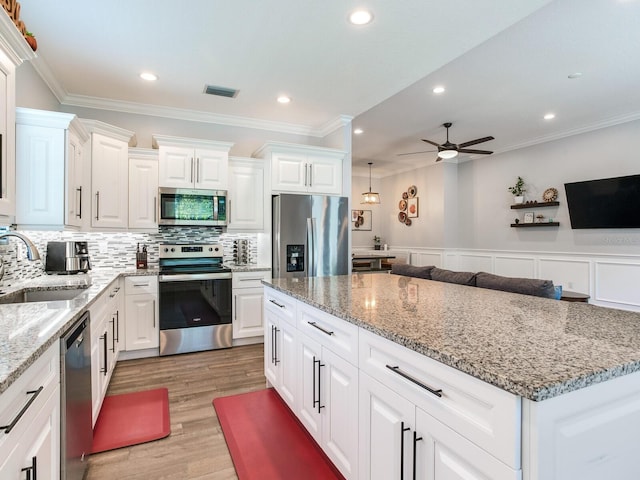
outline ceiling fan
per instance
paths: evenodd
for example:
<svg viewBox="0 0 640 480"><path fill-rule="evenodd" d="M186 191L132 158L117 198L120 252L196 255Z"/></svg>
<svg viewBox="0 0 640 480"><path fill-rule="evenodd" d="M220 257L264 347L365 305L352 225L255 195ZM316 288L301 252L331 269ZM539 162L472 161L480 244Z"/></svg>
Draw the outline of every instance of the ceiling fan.
<svg viewBox="0 0 640 480"><path fill-rule="evenodd" d="M452 125L451 121L443 124L446 129L446 142L442 144L439 144L430 140L422 139L425 142L437 147L438 155L436 162L446 159L454 158L458 153L479 154L489 155L494 152L486 150L468 149L467 147L492 140L495 138L493 136L489 136L457 144L451 143L449 140L449 129ZM397 154L399 156L416 154L429 152L434 150L429 151L413 152Z"/></svg>

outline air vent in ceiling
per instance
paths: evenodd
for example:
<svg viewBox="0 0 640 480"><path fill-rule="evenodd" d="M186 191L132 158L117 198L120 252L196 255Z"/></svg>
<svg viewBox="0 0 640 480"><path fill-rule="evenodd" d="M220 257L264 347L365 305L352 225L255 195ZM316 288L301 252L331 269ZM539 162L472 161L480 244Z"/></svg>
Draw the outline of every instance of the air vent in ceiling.
<svg viewBox="0 0 640 480"><path fill-rule="evenodd" d="M226 97L231 98L235 98L239 92L239 90L223 87L211 85L205 85L204 93L211 95Z"/></svg>

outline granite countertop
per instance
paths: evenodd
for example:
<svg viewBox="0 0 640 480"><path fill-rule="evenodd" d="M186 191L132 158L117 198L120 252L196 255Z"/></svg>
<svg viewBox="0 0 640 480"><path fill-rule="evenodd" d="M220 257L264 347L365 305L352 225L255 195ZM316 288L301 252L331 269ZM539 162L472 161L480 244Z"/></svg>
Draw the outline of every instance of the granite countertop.
<svg viewBox="0 0 640 480"><path fill-rule="evenodd" d="M343 276L290 279L273 279L263 283L304 302L514 394L536 401L540 401L640 370L640 313L510 293L388 274L356 274Z"/></svg>
<svg viewBox="0 0 640 480"><path fill-rule="evenodd" d="M111 283L121 275L158 275L157 269L128 269L107 269L93 270L88 274L66 275L46 275L14 284L9 288L3 289L3 294L10 294L25 288L35 288L47 290L58 290L80 286L87 290L71 300L44 302L0 304L0 393L4 392L32 363L67 331L81 315Z"/></svg>

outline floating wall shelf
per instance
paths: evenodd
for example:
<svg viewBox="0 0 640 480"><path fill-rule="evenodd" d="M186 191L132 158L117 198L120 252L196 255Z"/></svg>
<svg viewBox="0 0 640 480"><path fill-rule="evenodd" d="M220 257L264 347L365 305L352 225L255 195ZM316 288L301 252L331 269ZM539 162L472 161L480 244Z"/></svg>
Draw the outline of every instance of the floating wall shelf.
<svg viewBox="0 0 640 480"><path fill-rule="evenodd" d="M548 207L559 206L560 203L557 201L552 201L548 202L530 203L519 204L515 204L510 206L511 209L531 209L535 208Z"/></svg>
<svg viewBox="0 0 640 480"><path fill-rule="evenodd" d="M527 227L557 227L559 226L559 222L543 222L539 223L513 223L509 226L516 228Z"/></svg>

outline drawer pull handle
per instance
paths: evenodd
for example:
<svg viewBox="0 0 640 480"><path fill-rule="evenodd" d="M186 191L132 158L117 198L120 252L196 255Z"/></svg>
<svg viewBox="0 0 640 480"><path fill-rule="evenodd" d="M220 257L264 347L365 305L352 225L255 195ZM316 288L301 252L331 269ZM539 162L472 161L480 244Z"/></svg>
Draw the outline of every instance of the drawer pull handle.
<svg viewBox="0 0 640 480"><path fill-rule="evenodd" d="M40 386L37 390L31 391L27 391L26 394L32 396L9 425L0 426L0 429L4 429L4 433L7 434L11 432L11 431L36 399L41 392L45 386Z"/></svg>
<svg viewBox="0 0 640 480"><path fill-rule="evenodd" d="M26 480L37 480L37 457L33 455L32 459L32 463L30 467L26 467L21 469L21 472L26 472Z"/></svg>
<svg viewBox="0 0 640 480"><path fill-rule="evenodd" d="M320 326L315 322L308 322L308 324L314 327L319 330L328 335L334 335L334 332L332 331L327 330Z"/></svg>
<svg viewBox="0 0 640 480"><path fill-rule="evenodd" d="M285 308L285 305L280 304L274 300L272 299L269 300L269 301L277 306L281 308Z"/></svg>
<svg viewBox="0 0 640 480"><path fill-rule="evenodd" d="M133 284L134 287L148 287L151 285L148 283L140 283L136 284Z"/></svg>
<svg viewBox="0 0 640 480"><path fill-rule="evenodd" d="M431 388L412 376L400 370L399 366L394 366L386 365L386 368L390 369L390 370L408 380L424 389L438 397L442 397L442 389L438 389L436 390Z"/></svg>
<svg viewBox="0 0 640 480"><path fill-rule="evenodd" d="M415 430L413 433L413 480L416 480L417 474L417 442L423 440L423 438L421 437L417 437L417 433Z"/></svg>
<svg viewBox="0 0 640 480"><path fill-rule="evenodd" d="M405 424L403 420L401 423L401 427L400 458L400 480L404 480L404 440L405 432L412 430L408 427L405 427Z"/></svg>

